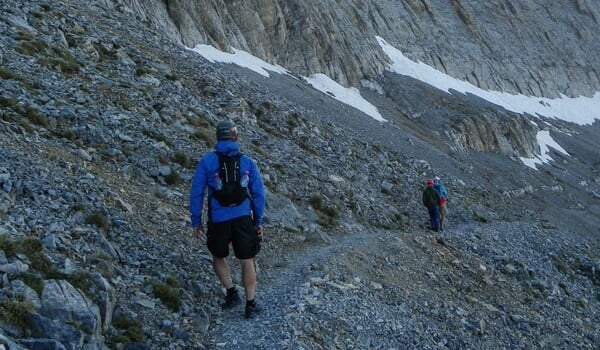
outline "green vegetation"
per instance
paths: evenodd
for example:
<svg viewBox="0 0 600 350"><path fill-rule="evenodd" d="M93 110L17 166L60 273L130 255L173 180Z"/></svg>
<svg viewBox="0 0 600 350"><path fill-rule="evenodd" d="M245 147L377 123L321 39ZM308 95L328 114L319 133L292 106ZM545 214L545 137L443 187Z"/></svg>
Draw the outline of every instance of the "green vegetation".
<svg viewBox="0 0 600 350"><path fill-rule="evenodd" d="M181 285L178 279L172 276L168 276L165 281L166 284L175 288L180 288L181 286Z"/></svg>
<svg viewBox="0 0 600 350"><path fill-rule="evenodd" d="M80 203L76 203L72 205L70 209L77 212L78 211L82 211L86 208L84 204Z"/></svg>
<svg viewBox="0 0 600 350"><path fill-rule="evenodd" d="M300 122L302 119L300 115L296 112L293 112L286 121L287 126L290 131L295 128L299 126L300 126Z"/></svg>
<svg viewBox="0 0 600 350"><path fill-rule="evenodd" d="M7 257L10 257L15 255L17 250L15 242L11 240L5 236L0 236L0 250L4 251L4 252Z"/></svg>
<svg viewBox="0 0 600 350"><path fill-rule="evenodd" d="M308 140L300 140L298 144L299 144L299 146L308 152L314 155L318 155L318 152L312 145Z"/></svg>
<svg viewBox="0 0 600 350"><path fill-rule="evenodd" d="M32 273L25 273L20 276L20 278L23 282L24 283L35 291L39 295L37 296L41 296L43 291L44 285L44 279L37 275Z"/></svg>
<svg viewBox="0 0 600 350"><path fill-rule="evenodd" d="M569 274L570 269L568 263L562 257L552 254L551 253L550 257L554 265L557 269L560 272L564 274Z"/></svg>
<svg viewBox="0 0 600 350"><path fill-rule="evenodd" d="M96 46L95 46L100 56L101 61L102 60L113 60L117 58L117 53L118 47L114 46L102 45L103 44Z"/></svg>
<svg viewBox="0 0 600 350"><path fill-rule="evenodd" d="M191 136L192 139L201 140L199 141L204 141L207 147L212 147L216 142L216 137L213 131L205 128L201 128L203 129L197 129Z"/></svg>
<svg viewBox="0 0 600 350"><path fill-rule="evenodd" d="M473 212L473 220L474 220L478 222L484 223L488 223L489 222L488 218L485 217L476 212Z"/></svg>
<svg viewBox="0 0 600 350"><path fill-rule="evenodd" d="M163 142L168 145L171 145L171 143L167 137L162 134L148 129L144 129L142 132L144 135L157 141L162 142Z"/></svg>
<svg viewBox="0 0 600 350"><path fill-rule="evenodd" d="M79 64L69 50L57 47L50 48L46 43L38 39L31 33L23 31L18 31L15 38L21 42L19 44L16 49L16 51L24 55L31 56L43 55L39 59L39 63L48 67L56 68L61 72L65 74L74 74L79 72Z"/></svg>
<svg viewBox="0 0 600 350"><path fill-rule="evenodd" d="M324 198L320 195L313 195L309 200L309 204L316 210L321 210L323 206L324 200Z"/></svg>
<svg viewBox="0 0 600 350"><path fill-rule="evenodd" d="M171 74L166 74L165 78L172 81L176 81L180 79L179 78L177 74L173 73Z"/></svg>
<svg viewBox="0 0 600 350"><path fill-rule="evenodd" d="M87 215L85 220L86 224L93 225L97 227L106 231L108 231L110 227L109 222L105 215L99 212L95 212Z"/></svg>
<svg viewBox="0 0 600 350"><path fill-rule="evenodd" d="M182 167L187 168L194 168L194 163L191 158L187 156L184 152L179 151L175 152L175 153L173 157L173 161L181 165Z"/></svg>
<svg viewBox="0 0 600 350"><path fill-rule="evenodd" d="M63 279L67 280L71 285L85 293L88 293L91 283L91 274L87 271L79 271L74 273L68 274L63 276Z"/></svg>
<svg viewBox="0 0 600 350"><path fill-rule="evenodd" d="M43 245L40 239L31 237L27 237L17 243L18 251L26 255L29 259L34 270L39 271L45 274L49 273L54 270L54 266L50 259L46 257L43 253Z"/></svg>
<svg viewBox="0 0 600 350"><path fill-rule="evenodd" d="M0 317L3 323L18 327L23 330L27 329L29 324L29 316L34 312L34 308L32 304L21 296L11 299L7 299L3 300L0 304L0 309L3 311L0 313Z"/></svg>
<svg viewBox="0 0 600 350"><path fill-rule="evenodd" d="M34 35L32 33L25 31L21 30L17 32L15 36L15 39L19 41L32 41L36 39Z"/></svg>
<svg viewBox="0 0 600 350"><path fill-rule="evenodd" d="M47 45L43 41L35 39L30 40L32 41L23 41L17 46L15 50L23 55L32 56L43 53L47 49Z"/></svg>
<svg viewBox="0 0 600 350"><path fill-rule="evenodd" d="M181 182L181 178L178 172L174 171L173 170L170 174L165 176L164 178L167 185L179 185Z"/></svg>
<svg viewBox="0 0 600 350"><path fill-rule="evenodd" d="M170 160L169 159L166 155L162 154L158 154L157 157L158 161L162 164L169 164Z"/></svg>
<svg viewBox="0 0 600 350"><path fill-rule="evenodd" d="M309 200L309 204L318 212L320 218L319 223L321 225L329 228L334 226L337 224L337 220L339 216L339 209L335 205L329 206L325 205L325 200L323 196L317 194L312 196Z"/></svg>
<svg viewBox="0 0 600 350"><path fill-rule="evenodd" d="M43 117L41 113L36 109L30 106L25 106L20 110L21 114L27 118L31 123L45 128L49 128L49 124L45 117Z"/></svg>
<svg viewBox="0 0 600 350"><path fill-rule="evenodd" d="M61 138L72 141L76 139L77 135L71 130L66 127L60 127L54 130L53 129L53 134L60 138Z"/></svg>
<svg viewBox="0 0 600 350"><path fill-rule="evenodd" d="M11 71L8 70L3 67L0 67L0 78L4 80L17 80L17 76Z"/></svg>
<svg viewBox="0 0 600 350"><path fill-rule="evenodd" d="M15 37L20 42L16 49L17 52L29 56L41 56L38 60L39 63L48 67L54 68L65 74L74 74L79 72L79 64L68 49L57 47L50 47L45 42L38 39L31 33L24 31L18 31Z"/></svg>
<svg viewBox="0 0 600 350"><path fill-rule="evenodd" d="M383 187L379 190L381 190L381 193L388 195L392 195L393 194L392 190L391 190L387 188Z"/></svg>
<svg viewBox="0 0 600 350"><path fill-rule="evenodd" d="M53 49L47 51L46 57L39 58L40 63L49 67L55 68L61 72L68 75L74 74L79 72L79 64L69 50L55 47L51 48Z"/></svg>
<svg viewBox="0 0 600 350"><path fill-rule="evenodd" d="M115 345L119 343L126 344L134 342L143 342L145 339L142 328L141 322L121 316L113 319L112 324L115 328L121 330L121 334L112 338L109 343L112 345ZM113 346L112 348L117 348Z"/></svg>
<svg viewBox="0 0 600 350"><path fill-rule="evenodd" d="M17 115L9 113L5 113L2 120L13 122L23 127L26 131L30 132L34 129L30 125L37 125L48 129L50 126L46 118L41 114L39 110L32 106L26 105L22 103L19 103L18 98L0 97L0 107L11 108L13 112L25 118L18 118Z"/></svg>
<svg viewBox="0 0 600 350"><path fill-rule="evenodd" d="M280 173L285 175L286 173L286 168L283 164L277 163L275 163L272 165L274 169L278 170Z"/></svg>
<svg viewBox="0 0 600 350"><path fill-rule="evenodd" d="M137 68L135 73L137 76L141 76L147 74L151 74L152 72L153 71L149 68L142 66Z"/></svg>
<svg viewBox="0 0 600 350"><path fill-rule="evenodd" d="M179 294L177 288L173 286L166 283L162 283L158 281L153 281L152 285L154 296L160 299L163 304L173 311L178 311L180 307L181 303L181 299Z"/></svg>
<svg viewBox="0 0 600 350"><path fill-rule="evenodd" d="M53 263L42 253L43 247L41 242L38 238L27 237L17 240L12 240L4 236L0 237L0 249L3 250L7 257L11 257L20 254L24 254L31 261L31 268L44 274L51 273L54 269Z"/></svg>

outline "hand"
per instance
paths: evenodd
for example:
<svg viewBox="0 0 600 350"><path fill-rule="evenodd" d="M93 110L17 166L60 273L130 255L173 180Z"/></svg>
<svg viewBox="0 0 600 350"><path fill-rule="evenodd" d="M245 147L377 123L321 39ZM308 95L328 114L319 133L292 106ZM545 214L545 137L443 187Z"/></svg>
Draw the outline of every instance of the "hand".
<svg viewBox="0 0 600 350"><path fill-rule="evenodd" d="M200 226L194 227L193 231L194 229L194 234L200 236L200 234L204 235L205 233L204 227L202 225L198 225Z"/></svg>
<svg viewBox="0 0 600 350"><path fill-rule="evenodd" d="M263 236L264 230L262 226L255 226L255 230L259 239L262 240L263 240Z"/></svg>

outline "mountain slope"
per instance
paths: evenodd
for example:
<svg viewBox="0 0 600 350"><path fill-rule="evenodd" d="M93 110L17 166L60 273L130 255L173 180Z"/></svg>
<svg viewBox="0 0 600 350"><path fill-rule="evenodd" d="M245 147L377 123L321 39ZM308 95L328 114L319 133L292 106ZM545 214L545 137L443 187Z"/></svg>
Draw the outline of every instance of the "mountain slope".
<svg viewBox="0 0 600 350"><path fill-rule="evenodd" d="M361 79L373 80L381 74L387 63L374 37L380 36L414 60L424 62L457 78L465 80L483 88L546 97L589 95L600 89L599 52L600 4L589 0L543 2L538 0L489 2L466 0L439 2L423 0L379 1L247 1L231 2L216 0L190 3L185 1L147 1L123 0L124 4L143 19L164 30L175 40L189 47L206 43L227 51L232 47L248 51L270 62L279 64L302 75L324 73L343 84L357 86Z"/></svg>
<svg viewBox="0 0 600 350"><path fill-rule="evenodd" d="M441 138L446 127L466 130L458 116L474 122L483 111L510 125L498 129L512 131L509 118L523 119L476 99L438 92L412 79L385 73L385 95L364 91L390 122L382 124L290 77L274 75L270 80L236 66L212 64L177 44L163 30L150 29L125 8L74 0L57 3L22 1L1 4L0 185L1 343L8 348L244 348L250 345L263 349L356 347L481 348L594 347L598 342L598 210L597 123L586 128L555 122L548 128L582 134L581 139L555 133L571 154L534 172L490 143L481 149L454 150ZM224 314L219 307L222 290L213 273L204 243L192 234L188 220L187 195L196 160L213 146L216 122L234 117L242 132L243 151L256 158L268 188L267 238L259 259L259 297L266 310L254 323L241 320L241 309ZM419 203L422 180L434 174L441 174L451 193L449 229L439 237L426 230L426 214ZM446 118L428 119L432 107L446 111Z"/></svg>

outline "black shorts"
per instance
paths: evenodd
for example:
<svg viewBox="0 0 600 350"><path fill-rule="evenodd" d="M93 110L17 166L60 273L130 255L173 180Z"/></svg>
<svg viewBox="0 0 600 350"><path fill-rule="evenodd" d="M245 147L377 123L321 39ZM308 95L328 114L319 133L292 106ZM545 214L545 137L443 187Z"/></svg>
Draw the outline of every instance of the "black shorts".
<svg viewBox="0 0 600 350"><path fill-rule="evenodd" d="M254 258L256 254L260 251L260 240L253 225L252 220L250 216L244 216L227 221L216 223L208 222L207 239L207 246L212 255L219 258L223 258L229 256L229 244L231 241L236 258L241 259L247 259Z"/></svg>

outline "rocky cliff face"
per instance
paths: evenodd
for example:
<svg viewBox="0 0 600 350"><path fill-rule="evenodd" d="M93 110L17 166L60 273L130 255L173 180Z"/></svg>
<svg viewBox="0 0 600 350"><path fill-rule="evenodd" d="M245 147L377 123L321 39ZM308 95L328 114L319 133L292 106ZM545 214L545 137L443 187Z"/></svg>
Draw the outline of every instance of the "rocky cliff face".
<svg viewBox="0 0 600 350"><path fill-rule="evenodd" d="M361 79L376 80L386 65L386 57L378 47L375 36L380 36L414 60L422 61L454 77L468 81L482 88L547 97L589 95L600 88L600 3L592 0L564 0L549 2L541 0L483 2L474 0L433 1L415 0L283 1L254 0L250 1L228 1L216 0L193 2L176 0L164 1L119 0L139 16L167 33L175 40L189 47L202 43L207 43L226 51L231 47L248 51L272 63L276 63L301 74L324 73L343 84L358 86Z"/></svg>

